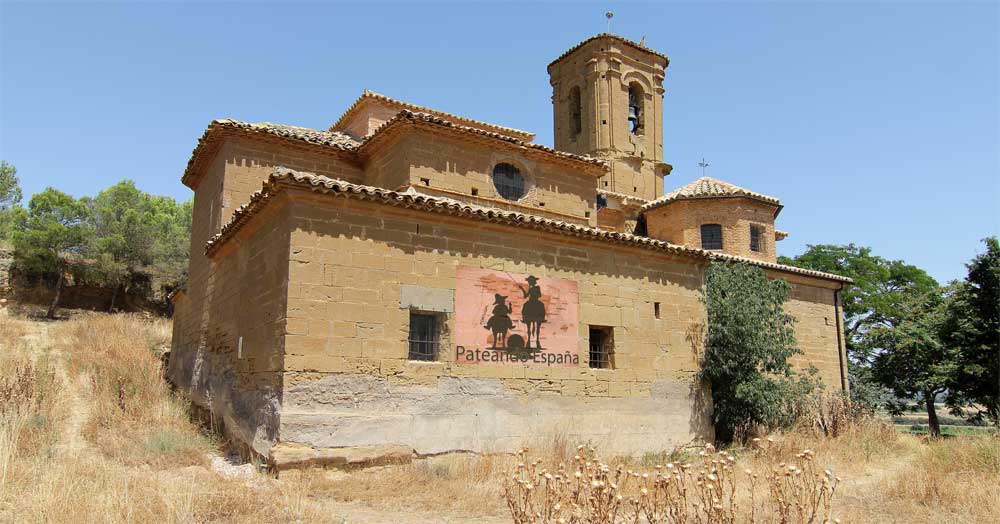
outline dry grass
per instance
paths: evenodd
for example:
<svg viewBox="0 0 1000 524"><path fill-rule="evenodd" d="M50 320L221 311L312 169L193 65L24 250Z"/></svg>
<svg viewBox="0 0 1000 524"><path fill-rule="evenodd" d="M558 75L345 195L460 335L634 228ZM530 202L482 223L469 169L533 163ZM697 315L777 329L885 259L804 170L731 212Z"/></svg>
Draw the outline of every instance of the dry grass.
<svg viewBox="0 0 1000 524"><path fill-rule="evenodd" d="M59 323L53 328L52 337L57 340L57 346L67 357L71 375L86 378L89 417L83 433L104 454L127 464L193 465L202 463L212 444L191 424L183 403L173 398L163 378L159 355L165 345L169 344L169 320L150 319L137 315L86 315L69 322Z"/></svg>
<svg viewBox="0 0 1000 524"><path fill-rule="evenodd" d="M818 472L813 451L805 450L792 462L776 464L773 468L757 473L749 469L740 470L737 458L727 451L717 451L707 444L695 462L657 465L651 471L634 471L621 465L616 467L600 462L593 450L581 445L569 465L562 462L548 470L541 459L528 463L525 450L520 456L521 460L504 485L504 496L515 524L624 524L629 523L668 524L672 523L721 524L776 522L801 524L830 521L833 500L839 480L830 470ZM764 447L755 450L766 454Z"/></svg>
<svg viewBox="0 0 1000 524"><path fill-rule="evenodd" d="M956 522L1000 522L1000 441L994 437L956 437L928 442L925 449L912 464L879 486L893 507L906 506L919 508L930 517L949 518Z"/></svg>
<svg viewBox="0 0 1000 524"><path fill-rule="evenodd" d="M81 314L63 322L34 322L0 317L0 522L251 522L255 523L312 522L351 522L435 522L434 515L450 515L454 521L511 522L511 514L501 494L505 480L520 460L515 456L458 454L427 458L410 464L347 472L315 470L286 472L278 479L260 475L248 480L225 479L206 465L206 453L217 452L218 443L189 421L183 400L174 397L161 381L158 354L170 337L169 322L130 315ZM801 464L802 449L813 450L813 473L829 469L842 478L831 511L844 522L958 523L1000 521L1000 461L996 438L955 438L931 442L898 432L874 420L846 416L827 404L820 423L804 415L798 429L778 436L760 449L727 449L736 461L733 477L737 490L746 490L745 468L760 473L760 493L771 489L765 477L779 464ZM618 457L608 461L608 468L654 472L656 464L691 462L702 465L704 457L665 450L642 457ZM578 442L552 436L527 444L549 464L572 464ZM754 516L760 520L777 516L774 506ZM738 513L748 508L745 492L737 497Z"/></svg>
<svg viewBox="0 0 1000 524"><path fill-rule="evenodd" d="M84 314L65 322L35 323L10 319L0 325L0 424L0 522L80 523L85 522L154 522L177 523L206 522L341 522L341 518L310 502L301 484L262 477L253 483L225 479L204 466L206 452L215 446L187 418L183 402L172 396L161 380L157 350L169 339L169 322L136 316ZM34 339L24 341L23 336L34 333Z"/></svg>

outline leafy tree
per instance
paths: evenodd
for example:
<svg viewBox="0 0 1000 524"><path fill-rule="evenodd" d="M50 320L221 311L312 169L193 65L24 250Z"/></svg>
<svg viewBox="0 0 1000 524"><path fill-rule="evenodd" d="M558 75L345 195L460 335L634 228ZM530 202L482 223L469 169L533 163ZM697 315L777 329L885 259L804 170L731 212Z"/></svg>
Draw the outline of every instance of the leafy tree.
<svg viewBox="0 0 1000 524"><path fill-rule="evenodd" d="M0 160L0 210L6 210L19 204L22 198L22 193L19 180L17 176L17 171L16 167L4 161Z"/></svg>
<svg viewBox="0 0 1000 524"><path fill-rule="evenodd" d="M6 240L11 237L14 225L17 223L19 217L20 203L22 199L22 193L19 180L17 176L17 171L15 167L5 161L0 161L0 240Z"/></svg>
<svg viewBox="0 0 1000 524"><path fill-rule="evenodd" d="M792 404L813 388L809 380L795 375L788 361L789 357L800 352L796 345L792 317L784 312L783 308L790 286L785 280L770 280L760 268L741 263L715 262L706 270L706 286L703 297L708 315L707 339L702 376L710 382L714 406L713 417L717 438L724 442L731 442L741 429L757 425L774 427L789 423Z"/></svg>
<svg viewBox="0 0 1000 524"><path fill-rule="evenodd" d="M84 250L86 236L90 230L87 224L87 210L83 203L66 194L52 188L47 188L31 197L27 211L14 234L14 258L17 265L24 270L38 274L57 274L55 294L47 313L47 318L54 318L55 313L62 290L67 268L72 260L81 256Z"/></svg>
<svg viewBox="0 0 1000 524"><path fill-rule="evenodd" d="M1000 244L996 236L984 239L987 250L973 259L967 266L968 274L964 282L958 284L955 299L951 302L945 324L946 341L957 350L957 370L946 401L954 413L961 413L963 407L972 406L978 409L969 419L978 421L988 418L995 425L1000 425Z"/></svg>
<svg viewBox="0 0 1000 524"><path fill-rule="evenodd" d="M845 344L849 358L848 365L851 384L851 393L854 400L870 405L881 396L877 382L872 376L870 368L875 357L882 349L871 336L871 330L880 327L892 328L903 320L905 304L936 289L938 283L922 269L899 260L889 260L872 254L870 248L851 244L846 246L830 245L810 245L805 253L794 258L781 257L779 263L846 276L855 281L841 293L845 330Z"/></svg>
<svg viewBox="0 0 1000 524"><path fill-rule="evenodd" d="M874 357L872 373L878 381L893 392L901 401L888 403L890 412L900 414L906 407L906 399L916 398L926 409L930 434L935 437L940 435L940 425L935 406L936 398L946 391L957 371L957 354L945 341L945 329L950 304L955 298L955 289L951 287L936 290L914 298L902 307L900 321L893 326L878 326L872 329L869 337L883 350Z"/></svg>
<svg viewBox="0 0 1000 524"><path fill-rule="evenodd" d="M190 240L192 221L193 202L189 200L179 204L169 197L152 197L153 206L158 210L153 214L156 233L153 246L153 260L162 282L162 291L164 296L185 282L190 250Z"/></svg>
<svg viewBox="0 0 1000 524"><path fill-rule="evenodd" d="M108 311L114 310L119 294L128 291L128 284L138 269L153 262L153 248L156 238L156 219L150 196L139 190L131 180L125 180L100 192L95 198L86 200L94 230L94 234L88 247L88 260L94 272L102 278L104 284L113 290Z"/></svg>

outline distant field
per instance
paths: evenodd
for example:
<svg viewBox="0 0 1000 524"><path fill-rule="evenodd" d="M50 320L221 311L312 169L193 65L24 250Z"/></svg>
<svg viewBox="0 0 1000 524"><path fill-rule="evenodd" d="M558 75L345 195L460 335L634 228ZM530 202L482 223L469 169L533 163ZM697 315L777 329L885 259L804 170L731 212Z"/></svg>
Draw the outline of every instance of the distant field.
<svg viewBox="0 0 1000 524"><path fill-rule="evenodd" d="M944 404L936 404L942 434L947 436L972 435L979 435L995 433L995 428L984 424L975 424L968 421L963 418L952 415ZM907 412L898 416L892 416L886 413L885 416L900 432L920 435L929 433L927 414L921 407L918 411Z"/></svg>

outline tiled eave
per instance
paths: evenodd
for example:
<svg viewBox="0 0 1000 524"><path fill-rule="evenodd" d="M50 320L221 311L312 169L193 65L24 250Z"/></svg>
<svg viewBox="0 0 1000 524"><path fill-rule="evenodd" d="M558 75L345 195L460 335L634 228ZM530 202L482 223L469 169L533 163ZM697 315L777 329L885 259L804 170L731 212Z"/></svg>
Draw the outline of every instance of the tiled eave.
<svg viewBox="0 0 1000 524"><path fill-rule="evenodd" d="M497 133L528 142L534 140L536 134L525 131L476 120L440 111L430 108L413 104L386 96L366 89L362 94L343 114L330 128L330 131L343 129L354 114L368 104L379 103L392 106L401 110L432 114L439 117L465 125L470 125L474 127L482 127Z"/></svg>
<svg viewBox="0 0 1000 524"><path fill-rule="evenodd" d="M647 211L679 201L727 198L745 198L776 206L775 214L776 217L782 208L779 199L743 188L727 182L709 177L703 176L654 200L647 203L642 207L642 211Z"/></svg>
<svg viewBox="0 0 1000 524"><path fill-rule="evenodd" d="M595 176L603 176L609 167L603 160L564 152L508 136L458 124L434 115L403 110L398 115L381 126L363 142L359 142L342 133L269 123L250 123L228 119L212 121L204 132L193 151L181 179L182 183L194 189L226 137L238 136L251 137L279 142L285 146L309 148L320 153L337 155L349 162L360 162L359 154L370 155L396 132L408 124L447 133L457 138L493 145L502 143L538 160L564 164Z"/></svg>
<svg viewBox="0 0 1000 524"><path fill-rule="evenodd" d="M322 152L338 154L351 161L356 159L354 152L360 144L345 134L328 132L294 126L266 123L250 123L229 119L213 120L200 138L192 153L181 179L182 183L190 188L194 189L208 164L212 159L225 138L233 136L253 136L294 146L308 146L322 148Z"/></svg>
<svg viewBox="0 0 1000 524"><path fill-rule="evenodd" d="M634 247L707 261L712 259L740 261L775 270L846 283L852 282L849 278L836 275L775 264L676 245L663 241L630 234L608 231L528 214L476 206L450 199L382 189L278 167L248 203L235 210L230 222L205 244L206 255L212 256L275 197L289 188L308 190L333 197L340 197L497 224L543 231L569 237Z"/></svg>
<svg viewBox="0 0 1000 524"><path fill-rule="evenodd" d="M663 207L676 202L705 200L724 199L742 198L752 200L773 206L775 219L779 215L784 206L767 199L759 198L753 195L747 194L732 194L729 195L686 196L682 197L672 198L668 200L657 200L651 201L640 208L641 212L645 213L658 208Z"/></svg>

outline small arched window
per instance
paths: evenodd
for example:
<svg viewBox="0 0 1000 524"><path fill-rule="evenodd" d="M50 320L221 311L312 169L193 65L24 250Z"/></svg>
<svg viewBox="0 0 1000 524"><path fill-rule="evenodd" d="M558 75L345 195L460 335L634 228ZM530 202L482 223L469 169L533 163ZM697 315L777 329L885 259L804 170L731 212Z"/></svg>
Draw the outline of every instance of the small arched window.
<svg viewBox="0 0 1000 524"><path fill-rule="evenodd" d="M570 119L571 133L574 138L582 132L582 105L580 87L575 85L570 91L569 99L570 113Z"/></svg>
<svg viewBox="0 0 1000 524"><path fill-rule="evenodd" d="M721 250L723 247L722 226L719 224L705 224L700 226L701 236L701 243L702 249L709 250Z"/></svg>
<svg viewBox="0 0 1000 524"><path fill-rule="evenodd" d="M639 135L643 134L643 94L641 86L636 83L632 83L629 87L628 96L628 119L630 126L630 132L635 135Z"/></svg>
<svg viewBox="0 0 1000 524"><path fill-rule="evenodd" d="M515 166L509 163L497 163L493 169L492 176L494 185L499 195L508 200L520 200L525 194L525 180L519 169Z"/></svg>

